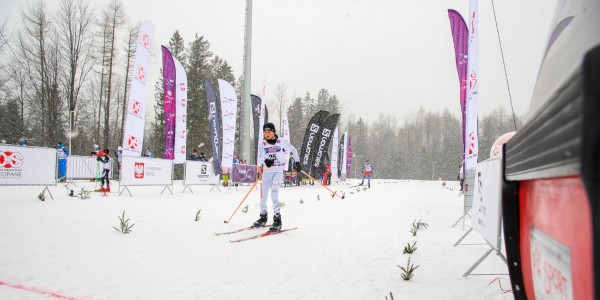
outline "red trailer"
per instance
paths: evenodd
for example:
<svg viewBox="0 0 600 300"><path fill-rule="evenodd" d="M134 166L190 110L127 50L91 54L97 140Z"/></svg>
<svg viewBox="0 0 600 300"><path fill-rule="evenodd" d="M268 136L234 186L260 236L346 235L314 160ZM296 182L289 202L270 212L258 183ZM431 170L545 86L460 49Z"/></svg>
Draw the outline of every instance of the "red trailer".
<svg viewBox="0 0 600 300"><path fill-rule="evenodd" d="M567 0L559 1L533 95L527 123L504 147L503 223L508 264L515 299L600 299L600 94L600 0Z"/></svg>

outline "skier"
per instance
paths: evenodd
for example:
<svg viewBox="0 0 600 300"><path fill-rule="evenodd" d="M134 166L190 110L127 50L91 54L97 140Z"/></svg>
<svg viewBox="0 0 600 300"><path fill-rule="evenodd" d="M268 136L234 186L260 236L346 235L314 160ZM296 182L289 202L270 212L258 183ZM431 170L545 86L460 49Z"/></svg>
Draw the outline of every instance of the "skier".
<svg viewBox="0 0 600 300"><path fill-rule="evenodd" d="M102 167L101 186L102 187L98 190L101 192L110 192L110 189L109 174L111 166L110 159L110 151L109 149L105 149L104 148L102 157L98 157L97 160L101 163ZM104 188L105 180L106 182L106 188Z"/></svg>
<svg viewBox="0 0 600 300"><path fill-rule="evenodd" d="M373 168L369 160L365 160L365 162L362 168L363 178L360 184L361 187L364 183L364 179L368 179L368 186L370 189L370 184L371 174L373 170Z"/></svg>
<svg viewBox="0 0 600 300"><path fill-rule="evenodd" d="M259 147L259 156L258 161L263 162L266 167L263 172L261 184L262 188L262 196L260 204L260 217L253 225L253 227L262 227L266 225L268 219L267 208L267 201L269 189L271 189L271 196L273 203L273 213L274 211L273 223L268 231L277 232L281 230L282 224L280 210L280 205L278 197L278 193L283 179L283 173L285 165L285 155L284 151L291 151L296 162L294 166L299 173L301 168L297 151L290 142L276 135L275 127L273 123L266 123L263 127L264 138Z"/></svg>
<svg viewBox="0 0 600 300"><path fill-rule="evenodd" d="M56 147L58 155L58 159L59 177L60 181L62 182L66 181L66 171L67 157L69 153L68 149L64 146L62 142L57 142L57 146Z"/></svg>

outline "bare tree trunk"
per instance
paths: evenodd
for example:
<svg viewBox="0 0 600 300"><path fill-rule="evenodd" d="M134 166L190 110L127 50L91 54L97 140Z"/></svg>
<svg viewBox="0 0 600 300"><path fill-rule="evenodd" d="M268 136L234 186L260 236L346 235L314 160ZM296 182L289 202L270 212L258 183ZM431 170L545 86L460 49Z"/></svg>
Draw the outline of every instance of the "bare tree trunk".
<svg viewBox="0 0 600 300"><path fill-rule="evenodd" d="M68 62L68 67L65 86L68 108L68 113L69 133L75 132L75 121L79 92L87 76L91 70L92 65L89 61L90 55L88 55L91 38L91 27L94 23L93 11L90 7L89 1L83 0L75 2L74 0L61 0L57 18L63 50L64 59Z"/></svg>
<svg viewBox="0 0 600 300"><path fill-rule="evenodd" d="M276 111L278 112L279 120L279 125L278 129L281 135L283 132L282 126L283 122L283 113L285 109L285 99L287 96L287 88L284 82L282 82L277 85L275 95L276 100L275 98Z"/></svg>
<svg viewBox="0 0 600 300"><path fill-rule="evenodd" d="M108 146L109 138L109 129L112 92L113 67L114 65L116 29L124 23L124 13L121 4L118 0L113 0L109 5L109 6L105 13L105 21L108 25L110 45L108 53L108 80L106 92L104 127L104 144Z"/></svg>

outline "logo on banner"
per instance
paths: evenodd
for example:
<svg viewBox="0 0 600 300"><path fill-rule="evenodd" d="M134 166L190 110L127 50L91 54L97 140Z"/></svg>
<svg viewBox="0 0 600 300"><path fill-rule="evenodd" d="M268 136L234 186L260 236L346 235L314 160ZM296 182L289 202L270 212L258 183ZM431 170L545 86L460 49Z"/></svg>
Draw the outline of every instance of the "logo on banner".
<svg viewBox="0 0 600 300"><path fill-rule="evenodd" d="M144 163L140 162L135 162L134 169L134 178L139 179L145 178L144 177L145 173L145 167Z"/></svg>
<svg viewBox="0 0 600 300"><path fill-rule="evenodd" d="M186 114L183 114L181 117L181 123L185 124L186 122Z"/></svg>
<svg viewBox="0 0 600 300"><path fill-rule="evenodd" d="M143 83L146 83L147 75L146 76L146 71L142 66L138 66L138 67L136 70L136 78Z"/></svg>
<svg viewBox="0 0 600 300"><path fill-rule="evenodd" d="M311 124L310 131L316 133L317 133L320 127L319 126L315 124Z"/></svg>
<svg viewBox="0 0 600 300"><path fill-rule="evenodd" d="M127 138L127 145L125 146L131 150L140 150L141 148L141 143L140 139L134 136L130 135Z"/></svg>
<svg viewBox="0 0 600 300"><path fill-rule="evenodd" d="M213 101L213 103L210 103L209 110L210 108L210 112L211 114L215 114L216 112L216 105Z"/></svg>
<svg viewBox="0 0 600 300"><path fill-rule="evenodd" d="M4 151L0 153L0 168L3 169L14 169L19 168L23 165L24 161L24 158L22 154L18 152Z"/></svg>
<svg viewBox="0 0 600 300"><path fill-rule="evenodd" d="M181 105L182 107L186 107L186 103L187 99L185 98L181 98Z"/></svg>
<svg viewBox="0 0 600 300"><path fill-rule="evenodd" d="M181 146L181 150L180 148L181 154L186 154L186 146Z"/></svg>
<svg viewBox="0 0 600 300"><path fill-rule="evenodd" d="M331 131L331 130L324 128L322 134L322 135L326 137L330 137Z"/></svg>
<svg viewBox="0 0 600 300"><path fill-rule="evenodd" d="M133 115L141 117L143 109L142 108L142 104L137 100L133 99L131 102L130 111Z"/></svg>
<svg viewBox="0 0 600 300"><path fill-rule="evenodd" d="M468 155L470 155L474 154L475 150L475 132L471 132L469 135L469 146Z"/></svg>
<svg viewBox="0 0 600 300"><path fill-rule="evenodd" d="M470 75L469 85L471 93L472 94L476 87L477 83L477 75L473 70L472 73Z"/></svg>
<svg viewBox="0 0 600 300"><path fill-rule="evenodd" d="M207 175L207 165L201 165L201 171L200 169L201 174L205 175L206 173Z"/></svg>
<svg viewBox="0 0 600 300"><path fill-rule="evenodd" d="M223 97L224 101L223 99L223 102L233 104L235 104L236 100L231 98Z"/></svg>
<svg viewBox="0 0 600 300"><path fill-rule="evenodd" d="M144 32L141 36L140 40L141 40L142 45L146 48L149 49L150 43L150 36L148 34Z"/></svg>
<svg viewBox="0 0 600 300"><path fill-rule="evenodd" d="M185 91L186 89L185 83L184 82L180 82L180 89L181 91Z"/></svg>

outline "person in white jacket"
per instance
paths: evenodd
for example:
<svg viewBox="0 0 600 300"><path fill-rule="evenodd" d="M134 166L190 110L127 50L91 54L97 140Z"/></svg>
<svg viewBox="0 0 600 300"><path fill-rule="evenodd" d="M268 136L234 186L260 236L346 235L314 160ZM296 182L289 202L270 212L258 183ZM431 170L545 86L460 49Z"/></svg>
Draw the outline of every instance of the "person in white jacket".
<svg viewBox="0 0 600 300"><path fill-rule="evenodd" d="M262 166L262 196L260 204L260 218L252 225L255 227L264 227L268 221L267 206L267 201L269 189L271 190L271 196L273 203L273 213L274 211L273 223L268 231L275 232L280 231L282 226L278 193L283 180L283 174L286 162L286 152L292 154L296 162L293 167L299 172L301 169L297 152L288 140L281 138L276 135L275 126L271 123L266 123L263 127L264 138L260 145L258 161Z"/></svg>

